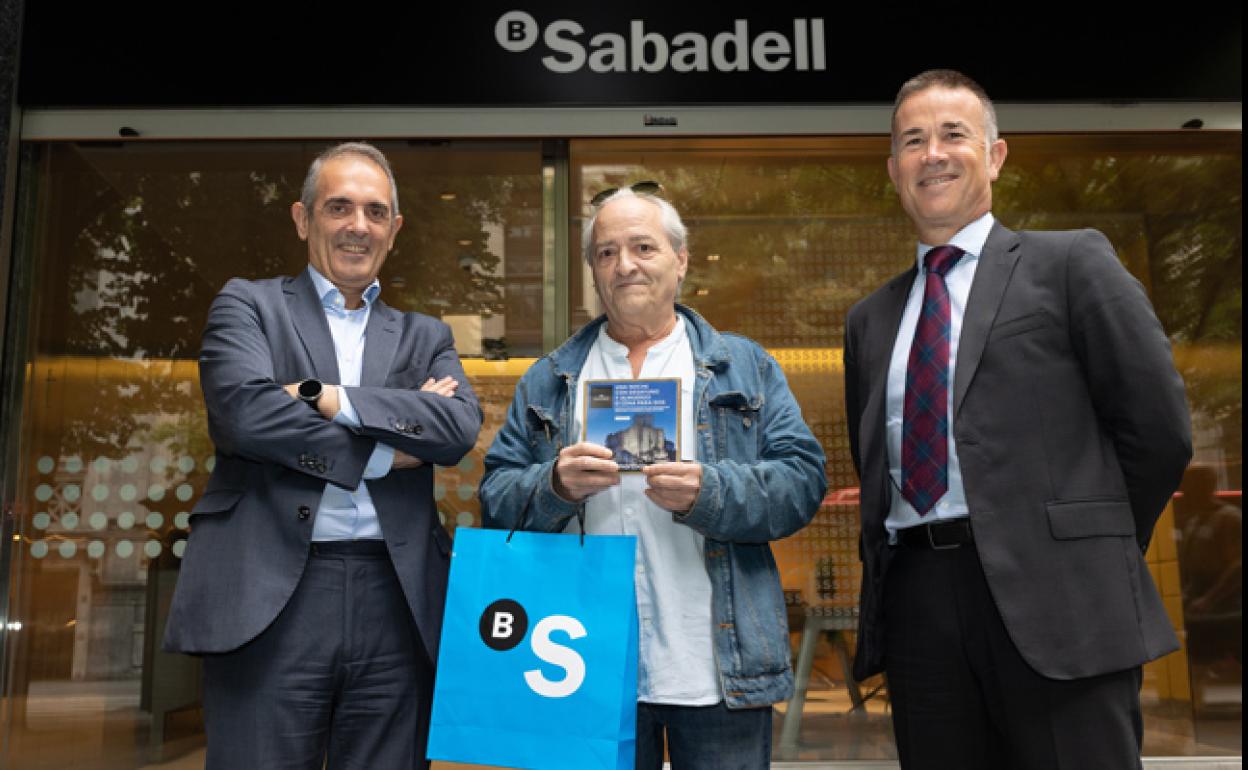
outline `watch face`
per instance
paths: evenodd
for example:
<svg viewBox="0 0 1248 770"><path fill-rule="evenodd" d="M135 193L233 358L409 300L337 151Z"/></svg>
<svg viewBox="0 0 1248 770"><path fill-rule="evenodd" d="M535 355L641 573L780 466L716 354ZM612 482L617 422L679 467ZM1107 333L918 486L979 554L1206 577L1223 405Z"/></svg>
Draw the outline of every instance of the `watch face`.
<svg viewBox="0 0 1248 770"><path fill-rule="evenodd" d="M308 401L316 401L322 395L323 386L321 382L315 379L308 379L299 383L298 390L299 397L303 400Z"/></svg>

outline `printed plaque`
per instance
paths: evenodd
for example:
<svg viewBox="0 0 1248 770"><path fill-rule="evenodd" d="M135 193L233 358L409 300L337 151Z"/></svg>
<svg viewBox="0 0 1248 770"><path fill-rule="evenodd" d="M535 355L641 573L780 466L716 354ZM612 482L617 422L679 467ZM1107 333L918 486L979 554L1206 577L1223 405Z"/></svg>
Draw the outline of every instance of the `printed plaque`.
<svg viewBox="0 0 1248 770"><path fill-rule="evenodd" d="M655 463L677 461L680 456L680 379L590 380L584 382L584 440L604 446L611 450L622 471L640 471L643 466Z"/></svg>

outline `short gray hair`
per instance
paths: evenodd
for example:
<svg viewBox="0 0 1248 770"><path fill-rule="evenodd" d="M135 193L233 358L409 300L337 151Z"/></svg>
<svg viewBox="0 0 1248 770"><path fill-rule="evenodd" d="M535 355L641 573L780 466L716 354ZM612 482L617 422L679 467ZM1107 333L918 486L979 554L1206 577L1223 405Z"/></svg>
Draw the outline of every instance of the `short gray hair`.
<svg viewBox="0 0 1248 770"><path fill-rule="evenodd" d="M679 213L671 203L664 199L655 195L639 194L627 187L621 187L598 205L589 219L585 222L582 233L582 250L585 261L592 266L594 247L594 231L598 216L604 207L611 202L622 197L636 197L659 207L662 225L668 240L674 251L678 253L686 246L688 237L687 228L683 222Z"/></svg>
<svg viewBox="0 0 1248 770"><path fill-rule="evenodd" d="M922 72L903 83L896 96L894 103L890 128L891 142L895 151L896 132L896 119L899 108L905 100L914 94L935 87L951 89L966 89L977 97L983 108L986 146L990 148L999 138L997 118L994 106L986 91L975 81L961 72L948 69L933 69Z"/></svg>
<svg viewBox="0 0 1248 770"><path fill-rule="evenodd" d="M391 167L385 155L373 145L359 141L338 144L323 151L310 165L302 187L300 201L310 217L315 205L320 173L325 163L343 156L355 156L372 162L384 171L390 183L391 189L391 205L392 217L397 217L400 212L398 202L397 183Z"/></svg>

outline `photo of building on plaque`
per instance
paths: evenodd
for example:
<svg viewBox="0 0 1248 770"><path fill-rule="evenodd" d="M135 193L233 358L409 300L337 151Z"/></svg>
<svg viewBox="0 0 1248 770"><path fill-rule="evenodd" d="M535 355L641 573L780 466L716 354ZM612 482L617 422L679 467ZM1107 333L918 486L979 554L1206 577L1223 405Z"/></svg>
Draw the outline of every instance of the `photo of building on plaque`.
<svg viewBox="0 0 1248 770"><path fill-rule="evenodd" d="M643 466L661 462L674 462L679 458L680 382L677 378L650 380L594 380L585 382L585 440L609 448L621 471L639 471Z"/></svg>

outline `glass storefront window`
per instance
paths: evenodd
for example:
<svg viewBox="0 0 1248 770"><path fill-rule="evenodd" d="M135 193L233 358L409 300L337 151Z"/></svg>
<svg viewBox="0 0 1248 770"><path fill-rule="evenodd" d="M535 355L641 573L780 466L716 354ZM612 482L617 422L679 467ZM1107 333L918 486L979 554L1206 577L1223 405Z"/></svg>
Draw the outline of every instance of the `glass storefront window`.
<svg viewBox="0 0 1248 770"><path fill-rule="evenodd" d="M19 261L30 275L29 313L11 325L7 349L25 349L21 421L5 427L5 440L16 447L16 532L8 581L11 624L6 651L0 765L27 768L197 767L203 756L198 661L158 651L193 502L212 468L195 363L204 316L215 293L230 276L259 277L300 271L307 257L288 216L308 162L326 143L273 142L36 143L23 148ZM504 417L515 386L565 312L574 330L600 312L578 249L587 200L601 188L647 179L659 180L690 226L692 259L683 298L719 328L754 337L779 360L828 458L829 495L812 526L775 546L786 593L801 696L776 707L775 758L821 761L894 758L886 682L850 680L845 662L853 654L858 586L856 485L845 434L840 347L846 310L909 263L914 235L885 173L887 137L570 140L570 210L554 212L570 229L570 250L553 269L567 272L568 305L551 308L549 192L544 199L542 149L538 142L381 142L395 167L406 224L381 276L383 301L447 320L487 417L478 445L457 467L438 469L434 495L446 526L478 526L481 460ZM1239 755L1242 717L1242 184L1240 134L1012 135L994 212L1012 227L1096 227L1106 232L1156 305L1188 387L1196 436L1196 460L1159 525L1147 558L1185 648L1145 669L1146 755Z"/></svg>
<svg viewBox="0 0 1248 770"><path fill-rule="evenodd" d="M742 333L764 344L782 365L808 422L828 453L829 496L811 526L774 546L788 602L800 696L776 709L776 758L864 760L894 758L886 683L879 677L856 683L848 675L859 586L857 485L845 433L841 350L846 312L855 303L913 261L914 233L886 173L887 137L759 139L586 140L571 142L571 233L576 244L594 193L642 180L659 181L690 229L690 266L682 297L719 329ZM1110 236L1128 269L1144 284L1174 345L1176 360L1188 386L1195 428L1196 458L1180 492L1160 520L1147 559L1185 649L1145 667L1146 755L1239 755L1242 687L1241 504L1242 474L1241 329L1242 249L1241 136L1179 133L1148 135L1008 136L1010 155L996 187L994 214L1011 228L1098 228ZM577 252L569 257L574 327L599 314L588 270Z"/></svg>
<svg viewBox="0 0 1248 770"><path fill-rule="evenodd" d="M293 274L306 266L306 248L296 237L289 211L310 160L329 143L105 144L30 145L22 171L35 209L26 234L33 289L28 322L22 325L27 349L20 442L19 507L10 586L10 617L21 629L9 635L5 750L0 765L27 768L134 768L193 751L202 743L198 659L162 653L159 646L193 506L213 466L196 366L201 331L211 299L228 278ZM514 363L539 353L543 329L542 162L538 143L380 143L394 167L406 222L381 275L381 299L396 308L422 311L449 322L470 370L503 379L506 388L483 388L483 405L496 423L510 399ZM482 448L438 475L439 509L449 526L480 523L475 498Z"/></svg>

